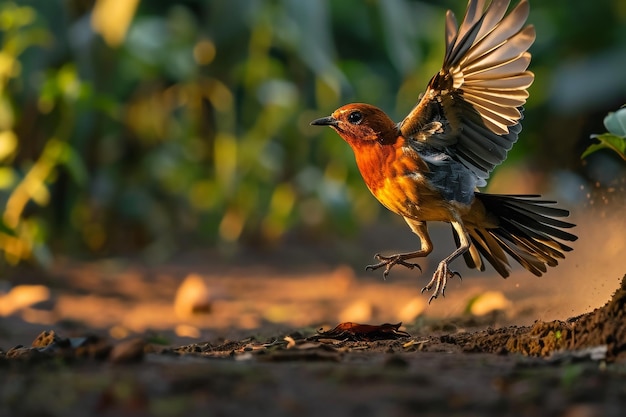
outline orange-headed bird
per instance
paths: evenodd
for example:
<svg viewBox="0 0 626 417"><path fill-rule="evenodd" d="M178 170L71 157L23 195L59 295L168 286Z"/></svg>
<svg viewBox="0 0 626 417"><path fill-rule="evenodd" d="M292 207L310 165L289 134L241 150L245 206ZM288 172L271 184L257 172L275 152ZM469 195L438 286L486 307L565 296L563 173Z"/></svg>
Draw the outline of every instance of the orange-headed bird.
<svg viewBox="0 0 626 417"><path fill-rule="evenodd" d="M569 215L568 210L552 207L555 202L538 199L539 195L497 195L478 192L476 188L485 186L490 172L505 159L521 131L522 108L528 96L527 88L533 83L534 74L527 70L531 57L528 51L536 36L532 25L525 25L529 10L528 0L522 0L507 14L510 0L470 0L465 16L459 27L451 10L446 15L446 49L442 68L430 81L425 92L405 119L396 124L381 110L369 104L356 103L343 106L327 117L315 120L310 124L331 126L353 149L358 167L369 190L388 209L402 216L421 241L421 248L416 251L385 256L377 254L378 263L366 267L371 271L385 266L384 277L395 264L411 268L419 265L407 261L428 255L433 247L427 228L427 221L441 221L451 223L457 248L440 262L432 278L422 291L434 289L429 301L444 293L448 279L459 274L450 268L450 263L462 254L469 267L484 270L484 257L502 277L508 277L510 268L507 254L533 274L540 276L571 248L558 240L573 241L578 237L563 230L575 225L558 219Z"/></svg>

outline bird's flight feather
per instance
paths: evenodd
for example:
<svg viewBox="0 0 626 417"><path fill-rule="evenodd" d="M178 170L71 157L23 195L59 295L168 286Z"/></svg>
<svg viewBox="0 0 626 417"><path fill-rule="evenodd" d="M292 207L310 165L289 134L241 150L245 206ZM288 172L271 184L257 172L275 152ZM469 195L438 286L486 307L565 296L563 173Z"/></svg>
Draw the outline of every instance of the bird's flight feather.
<svg viewBox="0 0 626 417"><path fill-rule="evenodd" d="M451 154L478 177L478 186L485 185L490 172L506 158L507 153L516 141L521 130L522 107L528 96L527 88L533 83L534 74L526 69L530 62L530 55L527 51L536 37L533 25L524 26L529 11L528 0L523 0L505 17L510 0L494 0L486 7L486 0L471 0L459 29L453 13L448 12L446 20L446 50L442 70L432 78L423 97L411 112L399 125L401 133L404 137ZM433 121L441 121L443 129L435 132L428 130Z"/></svg>

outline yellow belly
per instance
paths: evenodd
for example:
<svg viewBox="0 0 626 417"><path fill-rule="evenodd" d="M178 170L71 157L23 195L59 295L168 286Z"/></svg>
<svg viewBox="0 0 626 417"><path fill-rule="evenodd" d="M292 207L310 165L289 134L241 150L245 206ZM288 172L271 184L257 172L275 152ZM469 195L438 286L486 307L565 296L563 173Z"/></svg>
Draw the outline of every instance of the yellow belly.
<svg viewBox="0 0 626 417"><path fill-rule="evenodd" d="M385 180L382 186L375 190L371 190L375 197L388 209L393 212L402 216L421 221L450 221L463 215L469 210L471 206L461 205L457 203L451 203L445 200L438 191L427 186L423 178L418 174L413 174L409 176L400 176L390 179ZM451 213L455 212L457 216Z"/></svg>

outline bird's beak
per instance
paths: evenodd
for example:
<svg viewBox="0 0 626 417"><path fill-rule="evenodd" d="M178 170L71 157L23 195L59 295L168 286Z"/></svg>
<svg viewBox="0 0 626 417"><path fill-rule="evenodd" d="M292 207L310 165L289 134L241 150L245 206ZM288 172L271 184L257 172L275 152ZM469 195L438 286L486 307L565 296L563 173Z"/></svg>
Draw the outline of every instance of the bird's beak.
<svg viewBox="0 0 626 417"><path fill-rule="evenodd" d="M322 118L320 118L315 120L310 123L311 125L322 126L337 126L338 122L334 117L330 116Z"/></svg>

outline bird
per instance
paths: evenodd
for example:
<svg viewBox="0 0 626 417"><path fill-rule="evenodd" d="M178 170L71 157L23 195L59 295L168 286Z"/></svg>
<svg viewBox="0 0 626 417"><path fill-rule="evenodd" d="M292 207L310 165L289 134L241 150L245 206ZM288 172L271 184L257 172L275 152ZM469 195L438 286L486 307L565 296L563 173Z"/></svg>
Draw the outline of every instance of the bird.
<svg viewBox="0 0 626 417"><path fill-rule="evenodd" d="M395 123L384 111L370 104L354 103L341 106L329 116L313 120L310 125L331 127L352 148L358 168L367 187L383 206L402 217L421 242L418 250L384 256L376 253L377 263L367 266L366 270L384 269L384 278L396 264L410 269L421 268L414 260L428 256L434 248L427 227L428 222L445 222L451 224L456 250L439 262L431 280L421 289L422 293L432 290L429 304L440 295L444 296L448 281L455 276L462 277L449 264L462 255L468 267L484 271L486 260L504 279L510 275L510 257L534 275L540 276L573 249L564 242L574 242L577 236L565 230L576 226L561 219L569 216L569 210L554 206L558 202L544 199L539 195L491 194L482 192L493 169L504 161L520 134L523 111L535 75L528 69L531 59L529 49L536 37L534 26L526 24L529 13L528 0L520 0L509 12L510 0L469 0L464 18L459 26L452 10L447 10L445 28L445 53L441 70L432 77L414 107L402 121Z"/></svg>

